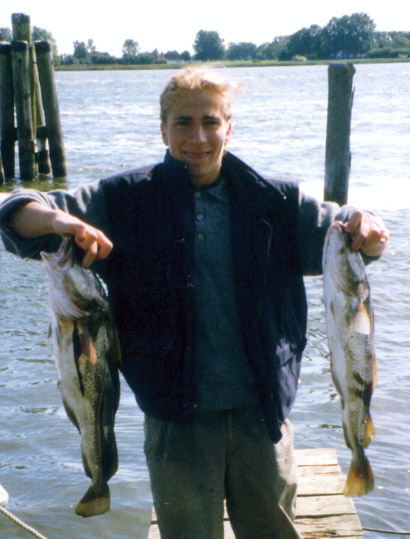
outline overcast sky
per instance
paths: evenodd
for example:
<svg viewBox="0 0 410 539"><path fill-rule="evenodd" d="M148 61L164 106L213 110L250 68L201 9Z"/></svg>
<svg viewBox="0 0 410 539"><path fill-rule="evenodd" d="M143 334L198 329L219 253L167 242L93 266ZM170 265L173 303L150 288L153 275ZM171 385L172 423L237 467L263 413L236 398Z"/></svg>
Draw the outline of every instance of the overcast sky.
<svg viewBox="0 0 410 539"><path fill-rule="evenodd" d="M138 42L141 51L151 51L156 48L161 52L172 50L193 52L193 44L198 30L217 31L227 46L231 42L247 41L259 45L265 42L271 42L275 37L292 34L301 29L316 24L322 27L332 18L364 12L372 18L378 31L410 31L410 2L406 0L391 0L387 2L372 0L346 0L342 3L331 0L286 0L279 2L272 0L251 0L243 2L236 0L208 0L200 2L189 0L118 0L103 2L96 2L88 0L0 0L0 27L11 27L11 13L24 13L30 16L31 24L50 31L55 39L60 54L73 54L73 41L87 41L92 39L98 51L117 56L122 56L122 45L127 38Z"/></svg>

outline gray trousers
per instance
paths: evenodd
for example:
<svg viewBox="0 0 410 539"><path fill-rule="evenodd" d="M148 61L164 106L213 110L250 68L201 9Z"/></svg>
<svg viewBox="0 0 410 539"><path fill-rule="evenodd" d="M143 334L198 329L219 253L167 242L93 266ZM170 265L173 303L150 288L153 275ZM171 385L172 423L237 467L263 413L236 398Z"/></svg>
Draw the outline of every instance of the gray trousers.
<svg viewBox="0 0 410 539"><path fill-rule="evenodd" d="M193 425L186 425L162 421L149 416L145 417L145 451L151 482L151 486L162 539L223 539L223 503L225 498L230 521L237 539L301 539L292 522L295 510L297 480L293 446L293 432L291 424L287 421L282 427L283 436L279 444L273 444L269 438L259 406L229 411L199 413Z"/></svg>

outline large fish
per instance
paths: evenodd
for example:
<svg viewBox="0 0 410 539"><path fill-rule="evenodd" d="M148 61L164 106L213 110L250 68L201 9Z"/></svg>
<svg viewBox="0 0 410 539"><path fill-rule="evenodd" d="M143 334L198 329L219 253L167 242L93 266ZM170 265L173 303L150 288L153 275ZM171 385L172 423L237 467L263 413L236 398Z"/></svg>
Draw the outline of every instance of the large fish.
<svg viewBox="0 0 410 539"><path fill-rule="evenodd" d="M114 428L115 414L118 408L120 391L118 370L119 362L119 350L116 331L107 298L99 280L91 270L84 268L76 258L75 245L71 239L64 239L60 248L56 253L41 253L48 277L51 324L56 364L63 403L68 416L80 433L82 458L85 472L92 480L92 484L75 509L76 514L86 517L101 514L110 509L110 492L107 482L116 473L118 466L118 459Z"/></svg>
<svg viewBox="0 0 410 539"><path fill-rule="evenodd" d="M371 398L376 382L377 369L374 350L374 320L369 287L364 264L361 255L350 248L350 239L341 222L335 222L330 226L325 239L323 258L323 277L327 330L331 360L331 370L333 381L341 399L343 431L346 445L352 452L352 460L343 492L345 496L360 496L372 490L374 486L374 475L364 450L372 440L375 432L369 410Z"/></svg>

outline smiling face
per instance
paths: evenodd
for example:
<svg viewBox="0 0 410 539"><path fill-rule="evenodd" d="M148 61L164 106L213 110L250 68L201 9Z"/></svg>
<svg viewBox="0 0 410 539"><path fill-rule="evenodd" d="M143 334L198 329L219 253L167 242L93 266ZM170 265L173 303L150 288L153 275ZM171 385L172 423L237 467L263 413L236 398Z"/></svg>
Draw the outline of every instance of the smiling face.
<svg viewBox="0 0 410 539"><path fill-rule="evenodd" d="M187 167L192 182L198 187L209 185L215 181L219 176L223 155L231 133L231 123L225 112L226 106L224 97L218 93L207 90L195 90L181 89L176 92L168 113L166 121L161 123L161 130L164 143L168 146L173 157L183 162Z"/></svg>

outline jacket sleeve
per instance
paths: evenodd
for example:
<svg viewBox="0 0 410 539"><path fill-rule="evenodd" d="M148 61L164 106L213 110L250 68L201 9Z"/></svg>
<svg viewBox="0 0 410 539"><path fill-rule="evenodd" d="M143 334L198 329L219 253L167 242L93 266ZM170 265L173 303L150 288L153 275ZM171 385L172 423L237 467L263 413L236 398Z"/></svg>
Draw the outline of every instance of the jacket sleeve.
<svg viewBox="0 0 410 539"><path fill-rule="evenodd" d="M0 232L5 248L9 251L21 257L39 259L39 251L56 251L62 239L56 234L45 235L34 239L26 239L18 236L10 226L11 215L21 206L34 201L54 209L58 208L71 214L101 230L109 237L110 235L105 202L104 192L98 181L94 183L85 184L73 190L56 190L45 193L32 189L18 189L12 192L0 205Z"/></svg>
<svg viewBox="0 0 410 539"><path fill-rule="evenodd" d="M297 238L299 254L303 270L303 275L318 275L322 273L322 258L324 239L328 228L332 222L339 220L343 222L348 221L355 208L346 205L341 207L337 204L332 202L320 202L311 197L299 192L299 202L298 223Z"/></svg>

